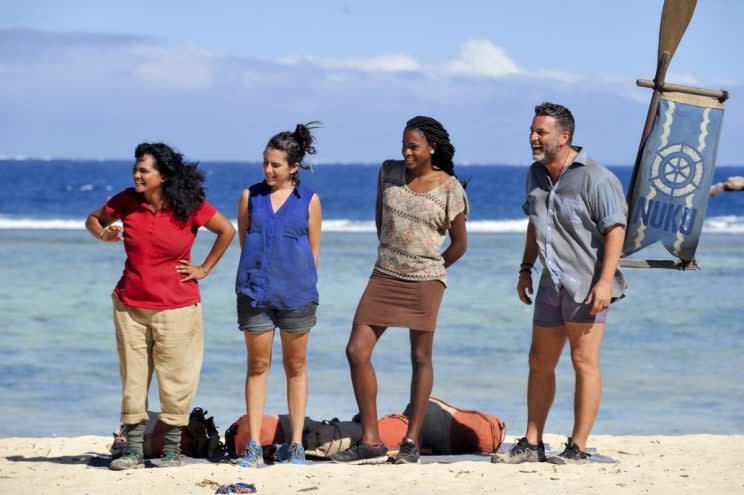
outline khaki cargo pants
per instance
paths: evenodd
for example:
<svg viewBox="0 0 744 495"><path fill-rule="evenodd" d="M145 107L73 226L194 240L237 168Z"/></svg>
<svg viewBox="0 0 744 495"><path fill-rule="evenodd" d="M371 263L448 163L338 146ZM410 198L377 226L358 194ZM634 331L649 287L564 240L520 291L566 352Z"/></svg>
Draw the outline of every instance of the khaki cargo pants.
<svg viewBox="0 0 744 495"><path fill-rule="evenodd" d="M201 304L196 304L182 308L163 310L137 308L125 305L112 294L114 319L122 385L121 423L134 424L147 421L148 393L153 371L156 373L160 398L161 412L159 418L169 426L187 426L194 397L198 387L203 357L203 333Z"/></svg>

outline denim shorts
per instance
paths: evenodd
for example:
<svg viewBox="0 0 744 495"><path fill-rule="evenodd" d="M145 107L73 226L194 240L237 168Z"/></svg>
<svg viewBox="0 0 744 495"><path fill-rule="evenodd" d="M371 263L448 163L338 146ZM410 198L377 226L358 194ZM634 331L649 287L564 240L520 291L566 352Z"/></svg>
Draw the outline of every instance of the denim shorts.
<svg viewBox="0 0 744 495"><path fill-rule="evenodd" d="M261 333L279 328L290 333L304 333L310 330L316 323L317 303L313 302L296 309L286 310L267 308L258 308L251 305L252 298L238 293L237 302L238 325L240 330L255 333Z"/></svg>
<svg viewBox="0 0 744 495"><path fill-rule="evenodd" d="M535 304L533 322L534 324L545 327L554 327L562 325L566 322L575 323L595 323L600 324L605 322L608 311L608 307L594 315L591 314L592 304L576 303L562 287L557 293L553 287L540 286L535 297Z"/></svg>

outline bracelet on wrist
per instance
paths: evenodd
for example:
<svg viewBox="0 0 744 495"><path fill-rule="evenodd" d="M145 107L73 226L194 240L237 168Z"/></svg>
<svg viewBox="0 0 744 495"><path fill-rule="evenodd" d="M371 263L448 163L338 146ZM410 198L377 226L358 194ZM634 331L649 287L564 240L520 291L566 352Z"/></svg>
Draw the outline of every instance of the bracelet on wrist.
<svg viewBox="0 0 744 495"><path fill-rule="evenodd" d="M534 267L535 266L531 263L527 262L524 262L520 264L520 268L530 268L530 269Z"/></svg>

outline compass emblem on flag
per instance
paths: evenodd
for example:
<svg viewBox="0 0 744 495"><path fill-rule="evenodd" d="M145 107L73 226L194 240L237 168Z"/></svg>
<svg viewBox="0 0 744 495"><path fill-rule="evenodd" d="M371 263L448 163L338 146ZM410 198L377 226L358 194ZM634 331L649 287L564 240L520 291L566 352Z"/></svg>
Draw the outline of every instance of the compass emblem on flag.
<svg viewBox="0 0 744 495"><path fill-rule="evenodd" d="M685 144L673 144L658 150L651 168L651 184L660 192L672 198L678 198L686 196L695 192L701 184L703 176L703 168L702 157L695 149Z"/></svg>

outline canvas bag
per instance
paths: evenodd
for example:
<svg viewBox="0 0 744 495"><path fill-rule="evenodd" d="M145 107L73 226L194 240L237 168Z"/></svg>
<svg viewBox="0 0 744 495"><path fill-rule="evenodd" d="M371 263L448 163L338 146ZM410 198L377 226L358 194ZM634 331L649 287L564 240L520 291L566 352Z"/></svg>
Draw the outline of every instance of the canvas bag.
<svg viewBox="0 0 744 495"><path fill-rule="evenodd" d="M316 421L310 418L305 418L302 440L306 455L321 458L326 458L336 453L344 451L362 438L362 429L360 424L352 421L340 421L336 418L325 421ZM260 434L260 442L262 446L267 447L286 442L286 431L291 431L288 414L279 416L264 416ZM231 457L239 457L245 449L249 440L249 434L248 415L239 417L226 431L225 438L226 447Z"/></svg>
<svg viewBox="0 0 744 495"><path fill-rule="evenodd" d="M506 425L501 419L494 415L473 410L461 409L435 397L431 397L427 406L421 432L421 451L435 455L443 455L473 453L492 453L497 451L506 436ZM409 405L404 413L408 413Z"/></svg>

